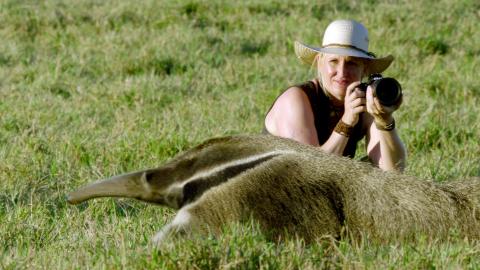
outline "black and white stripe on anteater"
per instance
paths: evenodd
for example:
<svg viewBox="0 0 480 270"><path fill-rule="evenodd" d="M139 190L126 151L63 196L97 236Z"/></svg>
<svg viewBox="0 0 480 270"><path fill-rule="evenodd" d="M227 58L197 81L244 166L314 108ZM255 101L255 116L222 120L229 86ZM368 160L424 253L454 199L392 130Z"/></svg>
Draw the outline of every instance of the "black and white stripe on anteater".
<svg viewBox="0 0 480 270"><path fill-rule="evenodd" d="M324 153L313 147L302 145L290 140L269 136L253 136L238 136L213 139L180 154L159 168L125 174L91 184L70 194L68 200L75 204L92 198L109 196L130 197L171 207L179 210L174 220L154 238L158 243L171 233L190 231L219 233L221 227L230 222L241 222L254 218L268 235L282 236L293 235L301 237L310 242L326 235L338 237L345 226L354 238L365 234L373 240L384 241L411 239L420 235L435 238L446 238L453 229L461 235L473 239L480 239L480 177L441 184L405 175L382 171L367 164Z"/></svg>

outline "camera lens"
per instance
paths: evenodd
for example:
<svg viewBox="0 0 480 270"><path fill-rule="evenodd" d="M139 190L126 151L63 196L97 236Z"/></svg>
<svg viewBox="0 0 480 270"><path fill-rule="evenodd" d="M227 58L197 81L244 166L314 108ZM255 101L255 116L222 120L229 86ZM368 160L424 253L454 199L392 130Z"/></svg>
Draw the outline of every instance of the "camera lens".
<svg viewBox="0 0 480 270"><path fill-rule="evenodd" d="M401 87L397 80L390 78L384 78L374 81L373 87L375 91L375 95L378 99L382 105L387 106L395 105L401 97L402 92Z"/></svg>

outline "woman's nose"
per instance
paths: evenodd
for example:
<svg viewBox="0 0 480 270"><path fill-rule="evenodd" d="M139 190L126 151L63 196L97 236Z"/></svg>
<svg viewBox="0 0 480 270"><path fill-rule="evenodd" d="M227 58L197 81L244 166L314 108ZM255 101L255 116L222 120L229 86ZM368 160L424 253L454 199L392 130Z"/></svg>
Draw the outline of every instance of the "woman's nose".
<svg viewBox="0 0 480 270"><path fill-rule="evenodd" d="M345 63L342 62L341 61L337 67L337 74L342 77L346 76L348 73L347 67L346 67Z"/></svg>

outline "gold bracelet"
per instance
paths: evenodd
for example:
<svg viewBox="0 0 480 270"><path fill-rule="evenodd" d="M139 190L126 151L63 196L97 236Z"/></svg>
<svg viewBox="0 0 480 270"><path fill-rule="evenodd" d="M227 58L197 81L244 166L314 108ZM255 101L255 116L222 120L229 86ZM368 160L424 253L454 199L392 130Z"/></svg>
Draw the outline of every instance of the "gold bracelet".
<svg viewBox="0 0 480 270"><path fill-rule="evenodd" d="M395 129L395 119L393 119L393 120L390 124L384 125L380 125L376 123L378 122L375 122L376 127L378 130L387 131L393 131L391 130Z"/></svg>
<svg viewBox="0 0 480 270"><path fill-rule="evenodd" d="M353 134L354 128L354 127L345 123L340 119L334 129L334 131L348 138L349 137Z"/></svg>

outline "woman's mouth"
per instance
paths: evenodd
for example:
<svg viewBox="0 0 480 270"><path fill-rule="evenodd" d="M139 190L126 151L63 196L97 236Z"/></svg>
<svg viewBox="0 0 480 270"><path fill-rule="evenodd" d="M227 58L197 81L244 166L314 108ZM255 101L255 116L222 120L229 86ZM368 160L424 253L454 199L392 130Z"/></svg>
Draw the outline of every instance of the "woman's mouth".
<svg viewBox="0 0 480 270"><path fill-rule="evenodd" d="M347 80L335 80L335 81L337 84L338 85L341 87L346 87L351 83Z"/></svg>

